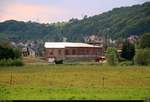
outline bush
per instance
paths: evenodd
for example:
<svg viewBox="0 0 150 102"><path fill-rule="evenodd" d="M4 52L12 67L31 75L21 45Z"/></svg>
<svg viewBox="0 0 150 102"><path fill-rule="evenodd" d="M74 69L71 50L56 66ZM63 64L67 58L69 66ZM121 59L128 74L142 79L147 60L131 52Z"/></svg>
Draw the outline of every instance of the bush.
<svg viewBox="0 0 150 102"><path fill-rule="evenodd" d="M16 48L10 47L6 48L8 47L5 47L5 45L1 46L3 45L0 45L0 60L3 59L16 59L21 58L21 51L20 50Z"/></svg>
<svg viewBox="0 0 150 102"><path fill-rule="evenodd" d="M146 49L138 49L136 52L136 54L134 58L134 63L138 65L150 65L150 49L148 48Z"/></svg>
<svg viewBox="0 0 150 102"><path fill-rule="evenodd" d="M106 56L108 64L113 65L117 65L118 63L118 54L116 48L110 48L112 47L108 48L106 52Z"/></svg>
<svg viewBox="0 0 150 102"><path fill-rule="evenodd" d="M124 58L123 59L120 55L118 59L119 61L120 62L128 61L128 60Z"/></svg>
<svg viewBox="0 0 150 102"><path fill-rule="evenodd" d="M6 59L2 59L1 61L0 59L0 66L5 66L6 64Z"/></svg>
<svg viewBox="0 0 150 102"><path fill-rule="evenodd" d="M13 59L15 60L9 59L4 59L0 60L0 66L23 66L24 65L22 61L19 59Z"/></svg>
<svg viewBox="0 0 150 102"><path fill-rule="evenodd" d="M120 62L119 65L122 66L129 66L134 65L133 61L122 61L124 62Z"/></svg>
<svg viewBox="0 0 150 102"><path fill-rule="evenodd" d="M55 64L63 64L63 60L55 60Z"/></svg>
<svg viewBox="0 0 150 102"><path fill-rule="evenodd" d="M150 48L150 33L146 33L142 35L139 43L139 47L143 49L146 48Z"/></svg>
<svg viewBox="0 0 150 102"><path fill-rule="evenodd" d="M19 49L15 48L13 48L14 58L17 59L21 58L21 51Z"/></svg>
<svg viewBox="0 0 150 102"><path fill-rule="evenodd" d="M13 59L12 65L15 66L23 66L24 65L22 61L19 59L15 59L14 61Z"/></svg>

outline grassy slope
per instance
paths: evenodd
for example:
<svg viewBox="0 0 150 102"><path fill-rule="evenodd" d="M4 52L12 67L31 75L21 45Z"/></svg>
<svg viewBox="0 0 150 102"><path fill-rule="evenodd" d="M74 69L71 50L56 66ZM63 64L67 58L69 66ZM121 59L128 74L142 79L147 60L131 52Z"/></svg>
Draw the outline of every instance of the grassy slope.
<svg viewBox="0 0 150 102"><path fill-rule="evenodd" d="M113 67L97 65L26 65L28 66L20 67L12 67L6 68L4 67L0 68L0 99L54 99L149 99L150 97L150 68L146 67L131 66L129 67ZM103 83L102 78L105 77L104 86L103 88ZM11 72L12 74L12 82L10 86Z"/></svg>

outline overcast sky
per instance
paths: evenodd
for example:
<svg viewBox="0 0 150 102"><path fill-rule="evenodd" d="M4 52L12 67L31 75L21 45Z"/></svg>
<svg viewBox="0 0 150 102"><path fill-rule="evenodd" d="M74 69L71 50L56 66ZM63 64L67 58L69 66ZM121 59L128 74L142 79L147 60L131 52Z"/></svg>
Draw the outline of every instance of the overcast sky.
<svg viewBox="0 0 150 102"><path fill-rule="evenodd" d="M111 10L114 8L124 6L130 6L136 4L141 4L147 1L150 1L150 0L0 0L0 22L12 19L22 21L34 21L44 23L51 23L60 21L67 21L72 18L83 18L84 15L92 16L98 14Z"/></svg>

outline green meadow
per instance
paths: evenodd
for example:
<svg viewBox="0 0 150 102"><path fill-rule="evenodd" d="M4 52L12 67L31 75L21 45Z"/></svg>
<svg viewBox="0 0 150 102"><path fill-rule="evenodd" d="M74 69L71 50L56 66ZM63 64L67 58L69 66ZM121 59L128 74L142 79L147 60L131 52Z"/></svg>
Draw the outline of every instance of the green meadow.
<svg viewBox="0 0 150 102"><path fill-rule="evenodd" d="M141 100L150 99L150 70L149 66L112 66L96 64L70 64L56 65L52 64L50 65L44 64L42 65L27 65L20 67L0 67L0 100L80 100L78 99L85 100L114 100L118 99L125 100Z"/></svg>

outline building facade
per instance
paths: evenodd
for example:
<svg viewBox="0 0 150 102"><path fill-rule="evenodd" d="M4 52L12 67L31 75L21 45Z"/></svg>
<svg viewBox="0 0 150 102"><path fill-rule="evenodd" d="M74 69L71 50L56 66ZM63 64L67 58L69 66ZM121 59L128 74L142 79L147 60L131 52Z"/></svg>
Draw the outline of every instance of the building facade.
<svg viewBox="0 0 150 102"><path fill-rule="evenodd" d="M66 59L94 59L100 56L103 56L104 52L104 50L102 46L98 46L82 43L78 43L62 42L46 42L44 46L45 48L45 57L46 59L53 58L60 60L61 59L65 60Z"/></svg>

